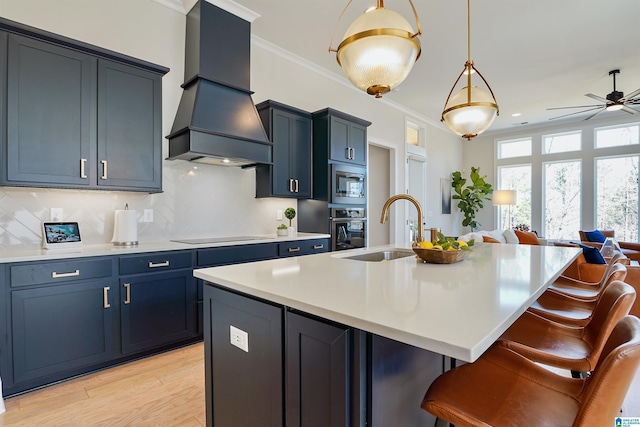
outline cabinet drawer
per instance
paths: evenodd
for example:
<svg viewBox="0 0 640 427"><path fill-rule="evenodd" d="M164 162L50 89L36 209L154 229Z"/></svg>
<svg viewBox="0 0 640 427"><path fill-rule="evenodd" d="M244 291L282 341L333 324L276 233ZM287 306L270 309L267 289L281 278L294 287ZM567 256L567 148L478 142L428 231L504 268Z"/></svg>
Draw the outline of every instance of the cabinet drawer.
<svg viewBox="0 0 640 427"><path fill-rule="evenodd" d="M180 251L178 252L166 252L148 253L132 256L122 256L119 260L119 267L121 275L142 273L147 272L155 272L165 270L170 270L182 268L187 268L192 266L193 251Z"/></svg>
<svg viewBox="0 0 640 427"><path fill-rule="evenodd" d="M266 244L244 245L238 246L213 248L198 250L198 258L197 262L198 266L215 266L232 264L277 258L278 254L278 244L274 243Z"/></svg>
<svg viewBox="0 0 640 427"><path fill-rule="evenodd" d="M78 259L55 262L33 262L25 264L18 264L10 266L11 287L35 285L50 283L66 283L73 281L96 278L109 277L112 275L112 258L101 258L99 259Z"/></svg>
<svg viewBox="0 0 640 427"><path fill-rule="evenodd" d="M312 240L304 240L279 243L279 257L296 256L317 253L327 252L329 247L329 239L314 239Z"/></svg>

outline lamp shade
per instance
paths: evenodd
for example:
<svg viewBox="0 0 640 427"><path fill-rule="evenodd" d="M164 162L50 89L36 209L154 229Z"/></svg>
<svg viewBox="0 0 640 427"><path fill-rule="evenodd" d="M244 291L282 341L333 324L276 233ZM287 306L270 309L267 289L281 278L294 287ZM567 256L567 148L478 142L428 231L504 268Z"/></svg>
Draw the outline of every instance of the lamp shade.
<svg viewBox="0 0 640 427"><path fill-rule="evenodd" d="M493 96L490 92L476 86L471 86L469 97L469 87L466 86L457 93L449 98L443 111L442 118L446 125L455 133L465 138L469 139L480 134L490 127L497 115L498 109L497 105Z"/></svg>
<svg viewBox="0 0 640 427"><path fill-rule="evenodd" d="M411 26L407 20L396 12L382 7L378 7L367 12L356 19L346 30L343 40L338 47L336 59L346 76L354 86L372 95L378 97L401 84L406 78L412 69L421 52L421 46L419 41L413 34Z"/></svg>
<svg viewBox="0 0 640 427"><path fill-rule="evenodd" d="M492 194L493 205L499 206L508 205L515 205L517 202L517 190L495 190Z"/></svg>

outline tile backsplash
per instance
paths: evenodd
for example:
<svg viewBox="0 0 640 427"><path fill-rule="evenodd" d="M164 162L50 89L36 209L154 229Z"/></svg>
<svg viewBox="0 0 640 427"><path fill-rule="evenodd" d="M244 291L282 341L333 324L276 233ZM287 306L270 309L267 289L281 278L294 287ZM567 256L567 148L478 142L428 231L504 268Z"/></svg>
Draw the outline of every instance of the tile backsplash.
<svg viewBox="0 0 640 427"><path fill-rule="evenodd" d="M79 223L82 239L85 244L101 244L110 242L113 236L114 214L115 209L123 209L126 204L137 211L138 221L138 240L142 242L186 238L228 236L250 234L275 234L276 227L282 222L276 220L276 211L290 206L297 209L296 199L255 199L255 170L191 163L184 161L164 161L163 176L163 193L152 194L127 192L0 187L0 249L40 247L42 238L41 223L49 220L50 208L63 208L63 221L75 221ZM144 209L153 209L153 222L142 222Z"/></svg>

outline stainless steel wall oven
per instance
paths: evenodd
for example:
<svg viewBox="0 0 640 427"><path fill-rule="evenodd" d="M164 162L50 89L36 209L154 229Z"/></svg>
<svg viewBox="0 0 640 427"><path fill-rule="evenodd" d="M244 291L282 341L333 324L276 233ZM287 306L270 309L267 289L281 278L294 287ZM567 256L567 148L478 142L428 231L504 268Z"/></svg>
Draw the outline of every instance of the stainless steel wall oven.
<svg viewBox="0 0 640 427"><path fill-rule="evenodd" d="M330 217L331 237L332 251L366 247L366 212L365 208L332 208Z"/></svg>

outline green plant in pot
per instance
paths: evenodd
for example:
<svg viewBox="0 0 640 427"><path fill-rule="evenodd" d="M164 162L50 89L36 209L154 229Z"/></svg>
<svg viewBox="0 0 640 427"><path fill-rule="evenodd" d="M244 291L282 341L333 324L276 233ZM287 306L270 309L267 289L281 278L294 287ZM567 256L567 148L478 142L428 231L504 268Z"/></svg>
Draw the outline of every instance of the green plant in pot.
<svg viewBox="0 0 640 427"><path fill-rule="evenodd" d="M480 176L480 168L471 167L470 182L467 186L467 179L462 177L462 173L458 171L452 173L452 187L455 193L452 198L459 201L457 205L464 217L462 223L463 226L467 226L474 230L478 229L481 224L475 220L477 212L484 207L484 201L491 200L490 196L493 191L492 185L485 181L486 176Z"/></svg>
<svg viewBox="0 0 640 427"><path fill-rule="evenodd" d="M287 228L288 228L286 224L280 224L277 228L277 235L280 236L286 236L288 232Z"/></svg>
<svg viewBox="0 0 640 427"><path fill-rule="evenodd" d="M289 221L289 227L292 227L292 221L295 217L296 216L296 212L294 208L290 207L286 209L285 208L284 215Z"/></svg>

